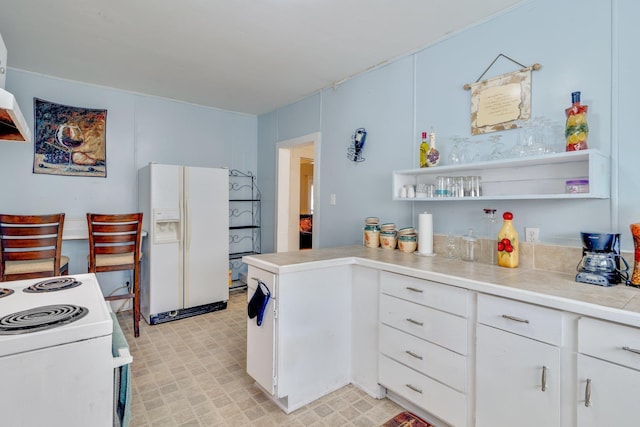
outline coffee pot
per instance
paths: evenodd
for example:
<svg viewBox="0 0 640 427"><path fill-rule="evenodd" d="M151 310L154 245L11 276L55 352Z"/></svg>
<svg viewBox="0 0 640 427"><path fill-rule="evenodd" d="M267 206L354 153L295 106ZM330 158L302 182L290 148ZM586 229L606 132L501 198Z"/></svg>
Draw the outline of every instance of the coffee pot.
<svg viewBox="0 0 640 427"><path fill-rule="evenodd" d="M606 233L599 233L581 232L581 238L583 247L582 254L582 258L577 267L576 281L603 286L612 286L621 283L627 283L629 278L628 275L629 266L626 261L620 254L620 234ZM625 266L621 269L621 262Z"/></svg>

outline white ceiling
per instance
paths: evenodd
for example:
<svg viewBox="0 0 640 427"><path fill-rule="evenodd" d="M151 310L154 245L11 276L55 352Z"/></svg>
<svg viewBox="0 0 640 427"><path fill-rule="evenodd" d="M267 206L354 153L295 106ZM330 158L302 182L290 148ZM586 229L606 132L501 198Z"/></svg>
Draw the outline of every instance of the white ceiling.
<svg viewBox="0 0 640 427"><path fill-rule="evenodd" d="M466 28L516 4L522 0L81 0L0 0L0 32L7 46L9 67L47 75L256 115L276 109L370 69L434 43L448 34Z"/></svg>

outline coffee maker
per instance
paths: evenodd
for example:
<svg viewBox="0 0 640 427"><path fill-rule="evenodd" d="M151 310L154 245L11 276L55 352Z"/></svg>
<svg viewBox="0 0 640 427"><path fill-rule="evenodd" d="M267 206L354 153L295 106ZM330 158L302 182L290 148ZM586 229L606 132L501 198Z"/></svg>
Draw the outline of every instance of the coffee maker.
<svg viewBox="0 0 640 427"><path fill-rule="evenodd" d="M620 254L620 234L581 232L581 236L583 248L582 253L582 258L577 267L578 272L575 281L603 286L610 286L628 282L628 273L629 267L626 261ZM621 269L621 263L624 264L624 269Z"/></svg>

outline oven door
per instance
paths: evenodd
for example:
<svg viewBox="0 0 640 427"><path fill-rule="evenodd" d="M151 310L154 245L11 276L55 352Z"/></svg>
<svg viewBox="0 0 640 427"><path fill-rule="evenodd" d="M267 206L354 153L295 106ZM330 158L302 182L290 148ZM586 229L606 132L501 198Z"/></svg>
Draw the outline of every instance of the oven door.
<svg viewBox="0 0 640 427"><path fill-rule="evenodd" d="M2 410L2 425L13 426L112 426L113 400L113 359L111 355L111 335L0 357L0 374Z"/></svg>
<svg viewBox="0 0 640 427"><path fill-rule="evenodd" d="M130 365L133 360L126 339L117 319L116 313L111 312L113 323L112 348L113 362L113 425L117 427L122 426L128 426L131 414L131 382Z"/></svg>

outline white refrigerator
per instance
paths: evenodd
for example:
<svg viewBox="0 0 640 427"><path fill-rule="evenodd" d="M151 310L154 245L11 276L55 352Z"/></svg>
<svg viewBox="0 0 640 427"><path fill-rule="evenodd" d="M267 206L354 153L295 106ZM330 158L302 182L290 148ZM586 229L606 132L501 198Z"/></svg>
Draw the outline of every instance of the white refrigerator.
<svg viewBox="0 0 640 427"><path fill-rule="evenodd" d="M226 308L229 296L228 271L229 246L228 242L229 208L228 169L180 166L151 163L139 170L138 185L139 209L144 213L143 227L149 234L143 239L140 293L141 314L148 324L156 324Z"/></svg>

